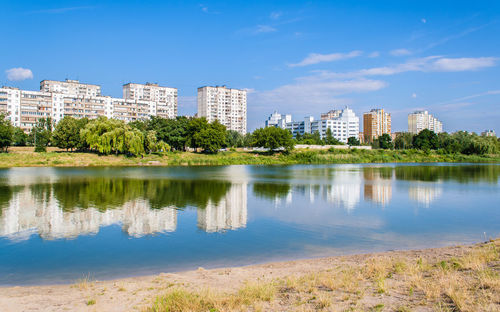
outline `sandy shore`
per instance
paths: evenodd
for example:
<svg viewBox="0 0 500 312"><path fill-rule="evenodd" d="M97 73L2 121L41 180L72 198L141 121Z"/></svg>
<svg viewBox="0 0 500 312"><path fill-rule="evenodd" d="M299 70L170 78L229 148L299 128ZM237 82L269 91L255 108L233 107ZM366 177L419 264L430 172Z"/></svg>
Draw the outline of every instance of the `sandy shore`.
<svg viewBox="0 0 500 312"><path fill-rule="evenodd" d="M182 291L181 296L194 294L193 302L202 297L211 298L210 305L218 307L211 310L280 311L305 311L314 310L337 311L351 310L372 311L446 311L456 309L464 311L479 307L483 311L500 311L500 265L498 255L500 248L500 239L486 244L408 251L397 251L381 253L272 263L252 266L206 270L201 267L197 270L178 273L165 273L156 275L105 281L80 280L70 285L55 285L0 288L0 311L146 311L151 309L157 297ZM477 287L475 272L489 272L489 277ZM453 280L464 291L454 295L453 290L437 289L447 285L453 287ZM196 305L187 305L179 310L204 310ZM159 304L156 309L166 311L165 306ZM443 278L441 286L432 284ZM430 284L426 286L426 277Z"/></svg>

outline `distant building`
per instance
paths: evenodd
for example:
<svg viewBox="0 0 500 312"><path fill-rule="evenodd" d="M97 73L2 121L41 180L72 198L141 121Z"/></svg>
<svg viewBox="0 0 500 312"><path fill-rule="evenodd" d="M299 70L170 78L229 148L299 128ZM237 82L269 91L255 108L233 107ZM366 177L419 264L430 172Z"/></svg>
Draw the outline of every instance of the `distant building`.
<svg viewBox="0 0 500 312"><path fill-rule="evenodd" d="M423 130L428 129L437 133L442 133L442 123L436 118L430 114L426 111L416 111L408 115L408 132L413 134L417 134Z"/></svg>
<svg viewBox="0 0 500 312"><path fill-rule="evenodd" d="M286 128L286 124L292 121L292 116L289 114L280 114L276 111L272 114L271 114L265 122L265 127L277 127L285 129Z"/></svg>
<svg viewBox="0 0 500 312"><path fill-rule="evenodd" d="M227 128L227 130L233 130L246 135L247 125L247 95L245 90L232 89L225 86L218 86L214 87L208 86L198 88L198 117L204 117L210 122L217 120Z"/></svg>
<svg viewBox="0 0 500 312"><path fill-rule="evenodd" d="M339 117L342 111L343 110L330 110L329 112L321 114L321 120L325 120L334 119Z"/></svg>
<svg viewBox="0 0 500 312"><path fill-rule="evenodd" d="M482 132L481 135L484 136L489 136L496 137L496 134L494 130L486 130Z"/></svg>
<svg viewBox="0 0 500 312"><path fill-rule="evenodd" d="M119 119L128 122L148 118L152 116L159 116L165 118L174 118L177 114L177 92L176 88L156 87L167 90L176 96L170 97L149 97L149 99L136 97L116 98L101 95L101 86L81 83L77 80L56 81L50 80L43 80L40 84L40 91L30 91L9 87L0 87L0 112L5 114L12 124L28 132L35 126L39 119L50 117L56 123L66 116L77 118L87 118L92 119L102 116ZM139 88L147 85L133 84ZM124 86L124 90L128 88L129 84Z"/></svg>
<svg viewBox="0 0 500 312"><path fill-rule="evenodd" d="M376 139L383 134L391 134L391 115L382 109L373 109L369 112L363 114L363 142L373 142L374 139Z"/></svg>
<svg viewBox="0 0 500 312"><path fill-rule="evenodd" d="M298 134L303 135L306 133L312 134L318 131L322 139L326 136L327 129L330 129L333 137L342 142L346 143L349 137L359 137L359 119L352 110L346 107L345 109L341 110L337 117L331 118L332 119L315 120L313 116L306 116L303 121L293 121L286 124L286 128L291 131L295 138ZM323 116L329 113L323 114L321 115Z"/></svg>
<svg viewBox="0 0 500 312"><path fill-rule="evenodd" d="M124 85L123 86L123 98L126 99L132 100L151 101L157 103L156 111L161 115L166 115L175 117L178 113L177 108L178 92L176 88L162 87L155 83L137 84L139 83L129 83Z"/></svg>

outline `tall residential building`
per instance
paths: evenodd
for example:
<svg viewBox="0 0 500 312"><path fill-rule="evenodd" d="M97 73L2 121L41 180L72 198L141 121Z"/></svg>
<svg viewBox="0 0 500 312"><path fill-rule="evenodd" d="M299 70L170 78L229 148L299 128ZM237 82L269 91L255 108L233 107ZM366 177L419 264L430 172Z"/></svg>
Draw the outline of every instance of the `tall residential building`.
<svg viewBox="0 0 500 312"><path fill-rule="evenodd" d="M245 90L232 89L225 86L218 86L214 87L208 86L198 88L198 110L197 117L205 117L210 122L217 120L229 130L233 130L245 135L247 128L247 96Z"/></svg>
<svg viewBox="0 0 500 312"><path fill-rule="evenodd" d="M364 142L371 142L383 134L391 134L391 115L382 109L373 109L369 112L363 114L363 136Z"/></svg>
<svg viewBox="0 0 500 312"><path fill-rule="evenodd" d="M4 113L13 125L21 128L27 133L42 118L50 117L56 123L66 116L77 118L87 118L92 119L102 116L123 120L127 122L136 120L145 119L151 116L159 116L165 118L174 118L177 114L177 90L172 88L157 87L164 91L149 97L150 99L133 97L125 98L113 98L109 96L101 96L101 86L80 83L76 80L57 81L43 80L40 84L40 91L30 91L9 87L0 87L0 113Z"/></svg>
<svg viewBox="0 0 500 312"><path fill-rule="evenodd" d="M276 127L285 129L286 128L286 124L292 121L292 116L289 114L280 114L276 111L272 114L271 114L265 122L265 127Z"/></svg>
<svg viewBox="0 0 500 312"><path fill-rule="evenodd" d="M286 129L292 132L292 133L295 138L298 134L302 135L306 133L310 133L319 132L321 138L326 136L327 129L331 130L333 137L342 142L346 143L349 137L354 137L358 138L359 134L359 119L352 110L346 107L345 109L341 110L338 116L330 119L314 120L314 117L310 116L305 117L303 121L294 121L286 123Z"/></svg>
<svg viewBox="0 0 500 312"><path fill-rule="evenodd" d="M426 111L416 111L408 115L408 130L410 133L417 134L423 130L428 129L436 133L442 132L442 123L436 118L430 114Z"/></svg>
<svg viewBox="0 0 500 312"><path fill-rule="evenodd" d="M66 95L70 95L92 97L101 96L101 87L97 85L80 83L78 80L71 80L67 79L63 81L44 80L40 82L40 91L50 93L61 93Z"/></svg>
<svg viewBox="0 0 500 312"><path fill-rule="evenodd" d="M164 87L157 85L159 84L153 83L140 84L134 83L128 83L123 86L123 99L135 100L150 101L158 103L156 110L161 114L177 116L177 103L178 93L176 88Z"/></svg>

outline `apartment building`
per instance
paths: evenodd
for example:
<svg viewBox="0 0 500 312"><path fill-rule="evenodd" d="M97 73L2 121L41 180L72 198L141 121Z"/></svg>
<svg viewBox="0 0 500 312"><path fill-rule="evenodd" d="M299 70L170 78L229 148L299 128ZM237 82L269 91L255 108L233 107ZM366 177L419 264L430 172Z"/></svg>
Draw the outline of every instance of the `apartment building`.
<svg viewBox="0 0 500 312"><path fill-rule="evenodd" d="M489 136L496 137L496 134L494 130L486 130L482 132L481 135L482 136ZM1 105L1 101L0 103Z"/></svg>
<svg viewBox="0 0 500 312"><path fill-rule="evenodd" d="M330 110L329 112L321 114L321 120L329 120L334 119L339 117L342 111L343 110Z"/></svg>
<svg viewBox="0 0 500 312"><path fill-rule="evenodd" d="M286 128L286 124L290 122L292 122L292 116L289 114L280 114L276 111L272 114L271 114L265 122L265 127L273 127Z"/></svg>
<svg viewBox="0 0 500 312"><path fill-rule="evenodd" d="M433 116L427 111L416 111L408 115L408 132L415 134L417 134L423 130L428 129L437 133L442 133L442 122Z"/></svg>
<svg viewBox="0 0 500 312"><path fill-rule="evenodd" d="M247 125L247 95L245 90L233 89L222 86L210 87L212 86L206 86L198 88L198 110L197 117L205 117L210 122L217 120L227 128L227 130L233 130L246 135Z"/></svg>
<svg viewBox="0 0 500 312"><path fill-rule="evenodd" d="M313 134L311 133L319 132L321 138L324 138L328 129L330 129L334 138L344 143L347 143L349 137L354 137L358 138L359 134L359 119L352 110L346 107L337 114L329 115L334 118L315 120L313 116L306 116L303 121L297 121L287 122L285 128L289 130L295 138L298 134L303 135L306 133ZM323 116L327 116L331 111L328 113L320 115Z"/></svg>
<svg viewBox="0 0 500 312"><path fill-rule="evenodd" d="M25 132L29 132L36 124L40 118L50 117L56 123L66 116L77 118L87 118L92 119L102 116L119 119L128 122L148 118L152 116L159 116L165 118L174 118L177 114L177 89L155 86L160 88L168 89L169 95L163 92L158 92L158 96L149 96L150 101L144 96L132 96L129 91L130 98L113 98L109 96L101 96L101 86L81 83L76 80L57 81L45 80L40 83L40 91L30 91L9 87L0 87L0 113L4 113L14 126L21 127ZM126 84L123 89L131 89Z"/></svg>
<svg viewBox="0 0 500 312"><path fill-rule="evenodd" d="M137 83L128 83L123 86L123 98L131 100L157 102L157 111L162 115L177 116L177 103L178 93L176 88L164 87L154 83L139 84Z"/></svg>
<svg viewBox="0 0 500 312"><path fill-rule="evenodd" d="M382 109L373 109L368 112L363 114L363 142L371 142L383 134L391 134L391 115Z"/></svg>

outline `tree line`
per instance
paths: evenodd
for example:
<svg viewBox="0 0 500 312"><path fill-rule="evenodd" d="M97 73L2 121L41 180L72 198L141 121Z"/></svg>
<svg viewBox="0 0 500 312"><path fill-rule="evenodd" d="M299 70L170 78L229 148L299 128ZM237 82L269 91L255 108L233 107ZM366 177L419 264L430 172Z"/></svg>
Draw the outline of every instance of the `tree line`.
<svg viewBox="0 0 500 312"><path fill-rule="evenodd" d="M223 148L256 147L264 148L271 152L276 151L290 152L296 144L333 145L344 144L333 137L332 131L328 128L325 135L322 139L318 131L312 134L297 135L295 139L289 130L274 127L260 128L251 133L243 135L236 131L229 130L217 121L210 123L204 118L189 118L184 116L168 119L154 116L146 120L140 120L128 123L117 119L109 119L105 117L90 120L86 118L78 119L66 116L56 124L49 118L41 118L27 135L20 127L14 127L4 115L0 115L0 149L6 152L9 146L34 146L36 152L44 152L49 145L72 151L87 151L106 155L111 154L122 154L137 156L153 153L164 153L170 151L185 151L189 149L206 153L216 153ZM500 141L495 137L487 137L462 131L451 134L445 133L437 134L425 128L420 134L399 133L393 141L389 134L384 134L373 141L370 146L377 149L400 149L437 150L443 153L483 154L495 154L500 152ZM350 146L362 145L357 137L350 137L346 143Z"/></svg>

